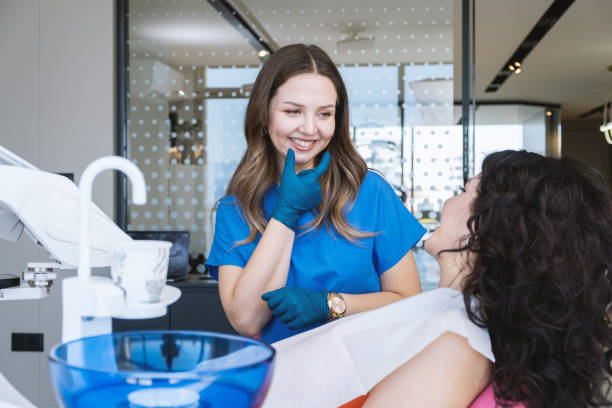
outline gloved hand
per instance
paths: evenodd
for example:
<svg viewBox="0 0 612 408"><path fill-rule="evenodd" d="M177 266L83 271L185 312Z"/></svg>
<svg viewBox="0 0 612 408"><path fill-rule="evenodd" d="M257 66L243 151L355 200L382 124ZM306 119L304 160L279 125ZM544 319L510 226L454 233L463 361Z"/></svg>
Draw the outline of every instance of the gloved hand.
<svg viewBox="0 0 612 408"><path fill-rule="evenodd" d="M295 156L293 150L289 149L287 154L281 179L278 204L272 214L272 218L276 219L295 231L299 228L299 217L305 212L317 206L322 200L322 195L321 188L318 178L327 170L330 160L330 156L329 152L325 152L321 161L317 167L313 170L307 170L300 172L297 176L295 173Z"/></svg>
<svg viewBox="0 0 612 408"><path fill-rule="evenodd" d="M262 299L266 301L270 310L290 329L294 330L300 328L319 322L324 322L328 320L329 310L327 303L327 298L328 292L324 290L309 290L296 287L283 287L263 294Z"/></svg>

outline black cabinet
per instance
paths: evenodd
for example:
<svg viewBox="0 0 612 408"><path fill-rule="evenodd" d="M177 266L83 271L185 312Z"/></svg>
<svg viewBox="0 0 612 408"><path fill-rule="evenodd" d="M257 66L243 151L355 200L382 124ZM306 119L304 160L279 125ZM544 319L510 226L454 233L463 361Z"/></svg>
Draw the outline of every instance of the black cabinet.
<svg viewBox="0 0 612 408"><path fill-rule="evenodd" d="M152 319L113 319L113 332L140 330L188 330L211 331L225 333L237 334L227 319L221 304L216 280L202 279L197 275L189 275L185 281L169 283L182 291L181 297L173 304L168 307L168 313L164 316Z"/></svg>

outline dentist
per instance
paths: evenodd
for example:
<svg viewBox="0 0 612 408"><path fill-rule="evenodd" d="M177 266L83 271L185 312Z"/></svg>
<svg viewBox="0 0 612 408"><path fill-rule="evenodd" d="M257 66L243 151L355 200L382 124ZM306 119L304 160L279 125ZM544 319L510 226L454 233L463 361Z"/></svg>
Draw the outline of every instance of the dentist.
<svg viewBox="0 0 612 408"><path fill-rule="evenodd" d="M383 306L421 291L416 265L411 249L426 231L408 211L389 184L377 173L370 171L352 143L349 133L349 107L346 89L338 70L327 54L315 45L294 44L284 47L273 53L263 66L255 82L245 117L246 150L227 188L226 195L217 203L213 245L207 261L208 270L218 280L221 300L228 319L238 332L271 343L321 325L328 321Z"/></svg>

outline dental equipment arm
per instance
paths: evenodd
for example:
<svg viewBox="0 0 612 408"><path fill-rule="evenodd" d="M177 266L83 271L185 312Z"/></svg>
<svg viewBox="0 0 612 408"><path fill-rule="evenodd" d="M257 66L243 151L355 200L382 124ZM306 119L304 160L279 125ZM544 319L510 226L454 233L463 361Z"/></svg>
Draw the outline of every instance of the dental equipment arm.
<svg viewBox="0 0 612 408"><path fill-rule="evenodd" d="M128 308L123 291L106 277L91 276L90 268L112 266L111 244L133 241L130 237L124 232L90 200L94 178L105 169L116 169L126 172L134 187L133 202L138 205L146 203L146 191L144 177L138 168L128 160L118 157L104 157L93 162L85 170L81 178L80 189L68 178L40 170L0 146L0 236L17 240L22 230L34 241L46 249L56 263L29 263L27 272L23 273L24 282L20 287L0 288L0 300L35 299L48 295L50 286L55 277L54 270L73 269L78 266L78 281L68 278L64 280L63 311L64 315L63 340L111 332L111 317L130 318L149 318L163 316L166 312L166 306L177 300L181 292L173 287L165 286L162 302L146 304ZM72 285L76 288L66 291L66 285Z"/></svg>
<svg viewBox="0 0 612 408"><path fill-rule="evenodd" d="M124 232L90 200L93 180L100 172L109 169L116 169L126 172L134 187L133 202L138 205L147 202L144 177L138 168L128 160L118 157L106 157L96 160L86 168L81 179L80 189L66 177L42 171L0 146L0 238L16 242L24 232L35 242L45 248L56 262L44 263L28 263L28 269L22 276L23 283L19 287L0 288L0 300L29 299L39 299L49 294L49 287L56 276L54 270L78 268L78 276L64 279L62 305L62 343L82 337L108 333L112 331L111 318L150 318L166 315L168 305L180 298L180 289L165 285L161 301L156 303L127 302L125 292L108 278L100 276L91 276L91 267L106 267L112 264L111 244L133 241L130 237ZM0 408L14 406L33 407L0 373Z"/></svg>
<svg viewBox="0 0 612 408"><path fill-rule="evenodd" d="M66 177L38 170L7 165L0 165L0 209L4 209L3 218L6 222L1 224L0 236L11 235L11 231L20 229L15 220L21 222L31 239L44 247L57 262L68 267L76 267L78 263L79 221L77 215L79 211L79 188ZM111 266L110 242L131 241L130 237L111 221L96 205L91 205L91 267ZM13 231L12 236L22 235Z"/></svg>
<svg viewBox="0 0 612 408"><path fill-rule="evenodd" d="M0 239L8 240L14 242L16 242L20 237L24 230L24 225L13 212L6 210L0 209ZM7 165L28 168L36 170L38 169L28 162L19 157L0 145L0 165Z"/></svg>

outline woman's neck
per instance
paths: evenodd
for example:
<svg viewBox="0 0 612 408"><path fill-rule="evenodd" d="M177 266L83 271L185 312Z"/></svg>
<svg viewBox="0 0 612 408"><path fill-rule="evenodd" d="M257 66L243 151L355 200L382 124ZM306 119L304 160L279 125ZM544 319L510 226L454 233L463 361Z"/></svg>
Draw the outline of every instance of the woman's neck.
<svg viewBox="0 0 612 408"><path fill-rule="evenodd" d="M463 288L463 280L461 276L465 266L465 256L461 253L450 253L446 252L439 255L436 259L440 268L440 278L439 287L447 287L461 291Z"/></svg>

